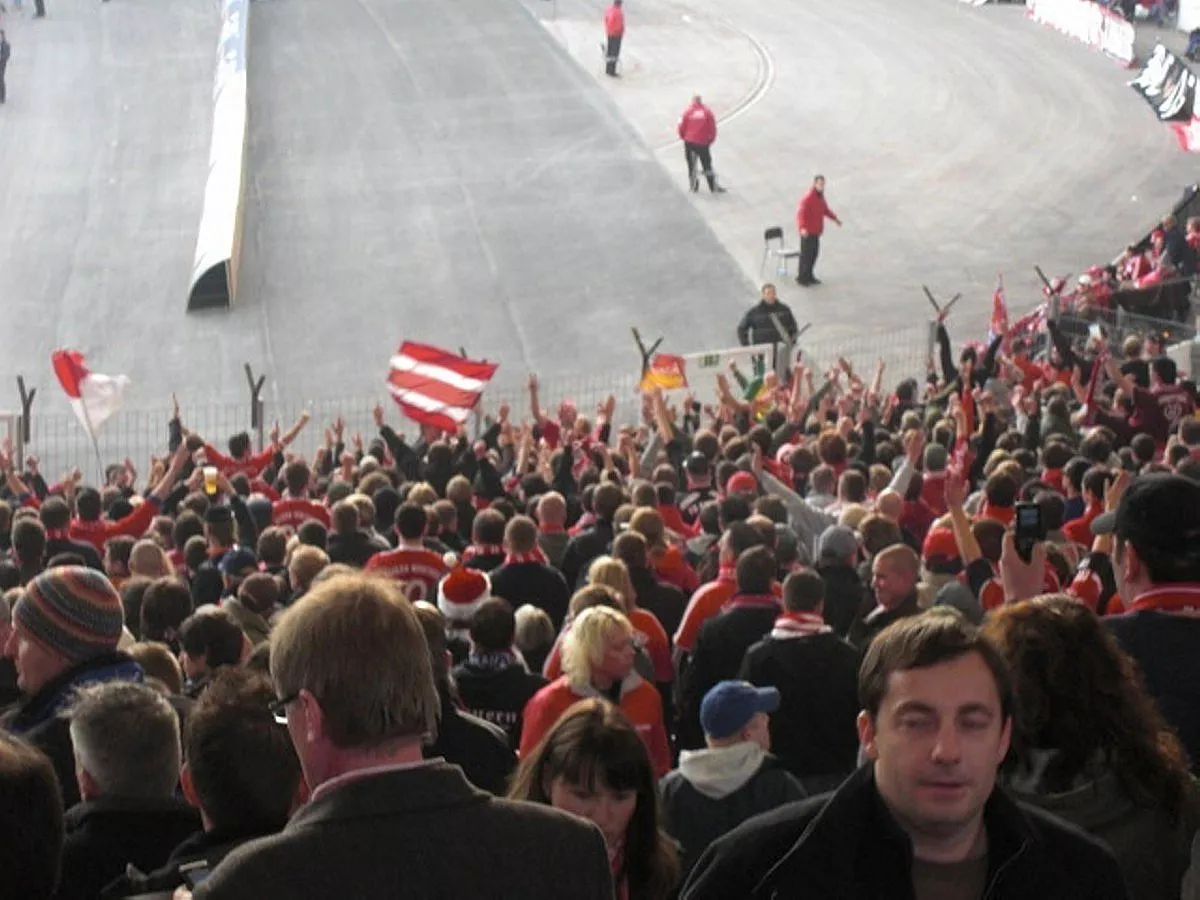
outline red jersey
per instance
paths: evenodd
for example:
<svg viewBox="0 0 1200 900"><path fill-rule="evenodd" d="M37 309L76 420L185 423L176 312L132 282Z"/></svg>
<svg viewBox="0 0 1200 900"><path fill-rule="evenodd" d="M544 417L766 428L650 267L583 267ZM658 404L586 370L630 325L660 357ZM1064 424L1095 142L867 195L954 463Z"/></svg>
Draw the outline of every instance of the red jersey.
<svg viewBox="0 0 1200 900"><path fill-rule="evenodd" d="M389 552L377 553L368 560L365 571L384 576L395 581L411 602L424 601L436 603L438 584L449 571L441 555L423 548L419 549L400 548Z"/></svg>
<svg viewBox="0 0 1200 900"><path fill-rule="evenodd" d="M294 529L304 522L310 519L316 519L329 529L331 524L329 510L323 505L310 499L289 497L275 502L272 507L272 525L290 528Z"/></svg>
<svg viewBox="0 0 1200 900"><path fill-rule="evenodd" d="M271 463L275 454L275 447L271 446L258 454L249 456L241 460L230 457L223 454L207 442L204 446L206 464L216 467L220 473L229 476L239 473L244 473L250 478L254 478Z"/></svg>
<svg viewBox="0 0 1200 900"><path fill-rule="evenodd" d="M68 532L70 539L89 543L103 555L105 543L112 537L126 535L139 539L146 531L161 508L160 500L152 495L148 497L129 514L118 521L99 520L89 521L78 519L72 520Z"/></svg>
<svg viewBox="0 0 1200 900"><path fill-rule="evenodd" d="M1195 411L1193 400L1189 391L1180 385L1158 385L1149 391L1154 395L1169 429L1173 429L1184 418L1192 416Z"/></svg>

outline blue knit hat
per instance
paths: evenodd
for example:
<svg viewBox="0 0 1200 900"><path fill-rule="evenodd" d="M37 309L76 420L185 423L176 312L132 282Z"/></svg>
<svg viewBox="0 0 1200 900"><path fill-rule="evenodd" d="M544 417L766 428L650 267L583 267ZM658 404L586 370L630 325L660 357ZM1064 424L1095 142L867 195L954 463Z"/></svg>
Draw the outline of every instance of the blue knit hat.
<svg viewBox="0 0 1200 900"><path fill-rule="evenodd" d="M120 596L104 573L75 565L50 569L31 581L13 611L13 622L45 647L55 651L73 662L80 662L116 649L122 634L124 618Z"/></svg>

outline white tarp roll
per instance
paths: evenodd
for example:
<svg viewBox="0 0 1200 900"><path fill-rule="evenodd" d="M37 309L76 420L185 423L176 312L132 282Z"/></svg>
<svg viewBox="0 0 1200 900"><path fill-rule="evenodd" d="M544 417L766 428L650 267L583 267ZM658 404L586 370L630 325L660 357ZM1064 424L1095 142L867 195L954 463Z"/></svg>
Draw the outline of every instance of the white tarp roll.
<svg viewBox="0 0 1200 900"><path fill-rule="evenodd" d="M246 58L249 0L224 0L222 27L218 44L213 99L214 106L213 133L209 159L209 170L195 253L189 298L189 309L231 305L235 295L237 268L240 247L247 117Z"/></svg>

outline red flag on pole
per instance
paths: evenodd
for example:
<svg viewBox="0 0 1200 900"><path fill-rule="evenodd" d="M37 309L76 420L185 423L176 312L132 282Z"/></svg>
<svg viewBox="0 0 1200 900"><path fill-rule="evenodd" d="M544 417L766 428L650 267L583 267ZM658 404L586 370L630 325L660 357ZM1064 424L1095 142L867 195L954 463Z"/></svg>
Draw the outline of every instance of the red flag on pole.
<svg viewBox="0 0 1200 900"><path fill-rule="evenodd" d="M993 308L988 331L988 346L992 343L998 335L1004 337L1001 349L1007 354L1010 350L1010 343L1007 306L1002 275L998 275L997 285L993 297Z"/></svg>
<svg viewBox="0 0 1200 900"><path fill-rule="evenodd" d="M498 364L475 361L432 346L405 341L391 358L388 381L391 394L405 416L415 421L449 432L456 432L467 420L486 386L498 368Z"/></svg>
<svg viewBox="0 0 1200 900"><path fill-rule="evenodd" d="M125 375L109 376L90 372L84 357L78 350L60 349L52 352L51 359L52 367L75 413L90 436L94 439L100 427L122 407L123 394L130 381Z"/></svg>

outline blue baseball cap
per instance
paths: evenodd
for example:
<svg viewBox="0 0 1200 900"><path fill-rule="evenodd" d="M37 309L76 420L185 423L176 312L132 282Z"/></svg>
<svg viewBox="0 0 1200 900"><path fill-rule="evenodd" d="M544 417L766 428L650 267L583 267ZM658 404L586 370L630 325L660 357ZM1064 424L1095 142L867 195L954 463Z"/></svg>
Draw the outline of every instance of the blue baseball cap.
<svg viewBox="0 0 1200 900"><path fill-rule="evenodd" d="M218 567L221 574L231 576L239 576L245 574L248 569L252 570L257 568L257 558L253 551L241 546L236 546L228 551L220 560Z"/></svg>
<svg viewBox="0 0 1200 900"><path fill-rule="evenodd" d="M701 704L700 719L705 735L719 739L731 736L743 729L756 713L772 713L779 709L781 698L778 689L773 687L756 687L747 681L728 680L720 682L708 691Z"/></svg>

